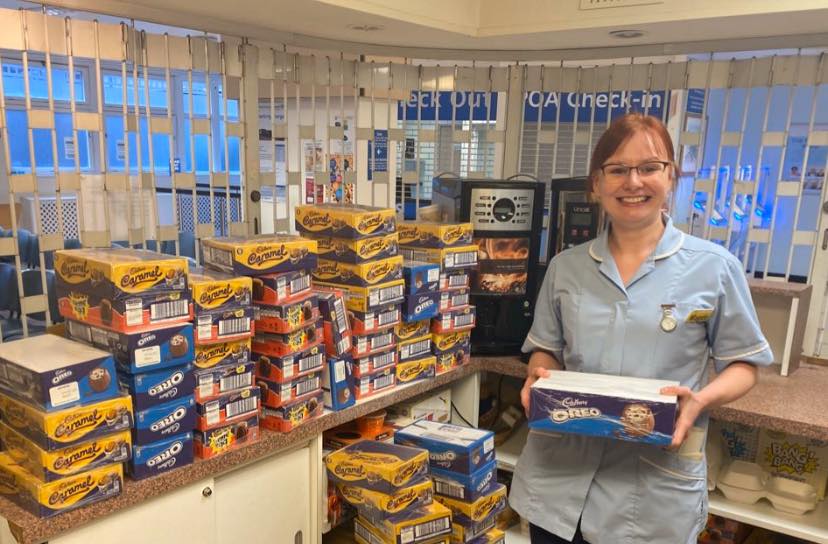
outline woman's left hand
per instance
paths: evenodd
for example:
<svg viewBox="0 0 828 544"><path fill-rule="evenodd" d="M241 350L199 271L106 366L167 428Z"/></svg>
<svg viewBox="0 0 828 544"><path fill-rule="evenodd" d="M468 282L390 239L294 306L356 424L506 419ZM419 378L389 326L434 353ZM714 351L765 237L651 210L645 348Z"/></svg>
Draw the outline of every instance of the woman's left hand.
<svg viewBox="0 0 828 544"><path fill-rule="evenodd" d="M670 449L676 450L681 446L698 417L705 408L705 404L701 399L699 394L684 386L672 386L663 388L659 391L663 395L674 395L678 397L679 409L679 413L674 430Z"/></svg>

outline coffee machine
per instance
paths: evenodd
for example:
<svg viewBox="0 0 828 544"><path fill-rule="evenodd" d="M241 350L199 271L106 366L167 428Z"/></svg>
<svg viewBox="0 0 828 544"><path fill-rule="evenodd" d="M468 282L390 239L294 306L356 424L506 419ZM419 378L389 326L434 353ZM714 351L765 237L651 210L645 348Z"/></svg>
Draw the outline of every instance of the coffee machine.
<svg viewBox="0 0 828 544"><path fill-rule="evenodd" d="M589 241L596 237L603 227L603 215L597 202L591 202L589 198L589 182L587 177L552 179L550 188L551 198L550 203L546 258L547 261L561 251Z"/></svg>
<svg viewBox="0 0 828 544"><path fill-rule="evenodd" d="M541 182L510 179L473 179L450 177L433 178L432 203L438 207L443 220L447 222L471 222L474 229L474 242L478 247L479 269L472 278L471 299L476 308L478 322L472 332L472 354L518 354L532 323L536 293L540 279L537 263L540 253L545 184Z"/></svg>

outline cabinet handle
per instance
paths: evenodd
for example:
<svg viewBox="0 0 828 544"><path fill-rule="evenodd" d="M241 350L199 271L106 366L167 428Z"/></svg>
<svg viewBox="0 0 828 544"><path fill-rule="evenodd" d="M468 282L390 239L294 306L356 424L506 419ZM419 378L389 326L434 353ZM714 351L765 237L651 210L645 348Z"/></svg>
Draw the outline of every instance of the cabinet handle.
<svg viewBox="0 0 828 544"><path fill-rule="evenodd" d="M303 532L300 530L295 533L294 540L294 544L302 544L303 542Z"/></svg>
<svg viewBox="0 0 828 544"><path fill-rule="evenodd" d="M209 497L212 495L213 491L211 487L207 486L202 491L202 495L205 497Z"/></svg>

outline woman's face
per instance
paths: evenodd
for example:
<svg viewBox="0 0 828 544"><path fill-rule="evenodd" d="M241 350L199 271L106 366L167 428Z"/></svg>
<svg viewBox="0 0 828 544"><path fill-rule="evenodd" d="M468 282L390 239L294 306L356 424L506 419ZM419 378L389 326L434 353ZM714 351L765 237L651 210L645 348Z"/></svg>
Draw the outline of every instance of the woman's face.
<svg viewBox="0 0 828 544"><path fill-rule="evenodd" d="M642 228L660 220L662 210L666 208L668 196L672 186L673 173L672 166L667 166L663 171L642 175L634 169L630 170L629 175L617 175L618 170L607 165L638 166L655 161L669 162L667 154L662 145L647 131L639 131L625 141L604 163L604 172L597 171L594 189L602 207L610 217L614 226L618 228Z"/></svg>

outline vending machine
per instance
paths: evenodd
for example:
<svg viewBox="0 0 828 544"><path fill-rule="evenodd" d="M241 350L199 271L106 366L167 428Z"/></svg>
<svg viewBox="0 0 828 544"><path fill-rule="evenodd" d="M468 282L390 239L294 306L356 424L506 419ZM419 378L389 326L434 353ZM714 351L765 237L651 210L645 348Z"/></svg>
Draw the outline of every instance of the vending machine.
<svg viewBox="0 0 828 544"><path fill-rule="evenodd" d="M549 215L548 248L545 254L548 260L561 251L589 241L596 237L603 227L603 216L599 204L589 199L588 178L584 177L552 179L550 189L551 193Z"/></svg>
<svg viewBox="0 0 828 544"><path fill-rule="evenodd" d="M477 323L472 333L472 354L517 354L531 326L538 283L540 279L537 265L541 247L541 234L544 204L545 184L537 181L447 178L439 177L433 180L432 203L438 206L443 220L448 222L467 221L474 225L474 241L478 247L479 268L472 280L471 293L472 303L476 305Z"/></svg>

